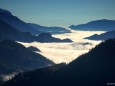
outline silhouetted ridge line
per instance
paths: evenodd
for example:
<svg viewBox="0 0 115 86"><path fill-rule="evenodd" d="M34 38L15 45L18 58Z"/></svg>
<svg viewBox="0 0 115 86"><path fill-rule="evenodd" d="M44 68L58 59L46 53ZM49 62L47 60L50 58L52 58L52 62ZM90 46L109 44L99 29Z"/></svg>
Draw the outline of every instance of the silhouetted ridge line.
<svg viewBox="0 0 115 86"><path fill-rule="evenodd" d="M115 38L115 30L111 31L109 31L99 35L95 34L91 36L85 38L85 39L94 40L106 40L111 38Z"/></svg>
<svg viewBox="0 0 115 86"><path fill-rule="evenodd" d="M15 74L23 71L27 71L40 68L49 66L54 65L54 63L45 57L39 54L37 54L31 51L24 46L18 43L11 40L5 40L1 42L0 43L0 81L4 81L2 79L6 76L10 74L16 75Z"/></svg>
<svg viewBox="0 0 115 86"><path fill-rule="evenodd" d="M101 20L97 20L89 22L85 24L75 25L77 26L73 25L72 25L68 27L74 30L78 30L89 31L110 31L115 30L115 20L111 20L103 19Z"/></svg>
<svg viewBox="0 0 115 86"><path fill-rule="evenodd" d="M33 86L31 85L38 86L36 85L44 86L48 85L49 86L84 86L107 86L107 83L110 83L115 82L115 51L115 39L110 39L106 41L105 41L98 45L93 49L87 53L83 55L82 55L67 65L61 68L56 71L52 72L48 70L42 70L44 69L39 70L33 71L27 73L23 73L23 75L19 75L11 80L9 81L5 84L2 86L21 86L19 85L24 86L24 85ZM40 73L38 72L43 71L45 72Z"/></svg>
<svg viewBox="0 0 115 86"><path fill-rule="evenodd" d="M37 36L31 35L31 33L27 32L23 32L19 31L7 23L1 20L0 21L0 39L1 41L6 39L10 39L15 41L28 42L34 42L35 41L44 43L42 42L50 42L48 43L53 42L73 42L69 39L67 39L61 40L62 39L52 37L52 35L48 33L41 33Z"/></svg>

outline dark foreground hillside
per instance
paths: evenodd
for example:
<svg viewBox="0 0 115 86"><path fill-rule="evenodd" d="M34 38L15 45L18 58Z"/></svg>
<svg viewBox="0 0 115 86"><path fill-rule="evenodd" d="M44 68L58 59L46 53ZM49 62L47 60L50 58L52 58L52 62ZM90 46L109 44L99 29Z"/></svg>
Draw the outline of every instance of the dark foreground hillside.
<svg viewBox="0 0 115 86"><path fill-rule="evenodd" d="M0 43L0 80L2 81L1 79L1 75L6 75L10 74L14 72L18 72L30 70L37 69L43 67L44 67L55 64L53 62L49 60L45 57L39 54L37 54L28 49L22 45L18 43L11 40L5 40L1 42Z"/></svg>
<svg viewBox="0 0 115 86"><path fill-rule="evenodd" d="M14 78L3 85L4 86L107 86L113 83L115 83L115 40L113 39L111 39L104 42L103 42L90 51L89 53L82 55L72 62L66 66L65 66L61 68L56 71L53 71L53 72L49 70L51 68L40 69L42 70L37 70L20 74L18 75ZM45 71L41 73L40 71Z"/></svg>

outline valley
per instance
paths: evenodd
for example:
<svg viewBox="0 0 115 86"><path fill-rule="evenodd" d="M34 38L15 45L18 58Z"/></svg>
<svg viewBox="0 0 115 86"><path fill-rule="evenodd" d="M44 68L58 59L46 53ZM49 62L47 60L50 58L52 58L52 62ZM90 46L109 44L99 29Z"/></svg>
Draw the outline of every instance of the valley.
<svg viewBox="0 0 115 86"><path fill-rule="evenodd" d="M75 59L79 56L83 54L88 52L89 50L93 48L102 41L96 41L84 39L83 38L96 34L100 34L106 32L104 31L79 31L79 30L77 31L71 30L71 33L59 34L53 35L53 37L60 38L60 39L64 39L68 38L72 40L74 42L70 43L44 43L34 42L30 43L18 42L20 43L27 47L31 46L38 47L36 48L40 49L41 52L37 52L35 53L39 53L51 60L55 62L56 63L60 63L64 62L68 63Z"/></svg>

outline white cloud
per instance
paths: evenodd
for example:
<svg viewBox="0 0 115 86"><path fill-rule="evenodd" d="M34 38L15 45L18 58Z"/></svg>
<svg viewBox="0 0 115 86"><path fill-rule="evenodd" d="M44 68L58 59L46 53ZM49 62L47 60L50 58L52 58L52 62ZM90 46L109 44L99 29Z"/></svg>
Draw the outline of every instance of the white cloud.
<svg viewBox="0 0 115 86"><path fill-rule="evenodd" d="M85 39L82 38L90 36L94 34L100 34L104 32L100 31L72 31L72 33L61 34L57 35L52 35L55 37L62 39L68 38L74 41L75 42L69 43L41 43L37 42L29 43L21 43L27 47L32 46L34 46L41 50L41 52L36 52L39 53L51 60L55 62L56 63L66 62L67 63L73 60L82 54L86 53L87 52L92 48L96 46L95 45L99 44L102 41L93 41ZM90 43L85 45L84 44L84 43Z"/></svg>
<svg viewBox="0 0 115 86"><path fill-rule="evenodd" d="M7 81L11 79L16 75L19 73L14 72L10 74L1 74L0 77L3 81Z"/></svg>

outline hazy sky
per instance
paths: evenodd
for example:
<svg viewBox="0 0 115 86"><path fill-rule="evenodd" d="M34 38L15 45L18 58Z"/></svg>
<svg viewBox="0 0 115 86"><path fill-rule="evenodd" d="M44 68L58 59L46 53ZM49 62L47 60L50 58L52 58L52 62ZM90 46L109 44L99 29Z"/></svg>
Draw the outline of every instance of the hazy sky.
<svg viewBox="0 0 115 86"><path fill-rule="evenodd" d="M104 19L110 19L115 20L115 0L0 0L0 8L6 9L12 12L13 14L13 15L17 16L21 19L27 22L37 23L38 24L46 26L68 26L72 24L76 24L75 25L88 22L93 20Z"/></svg>

